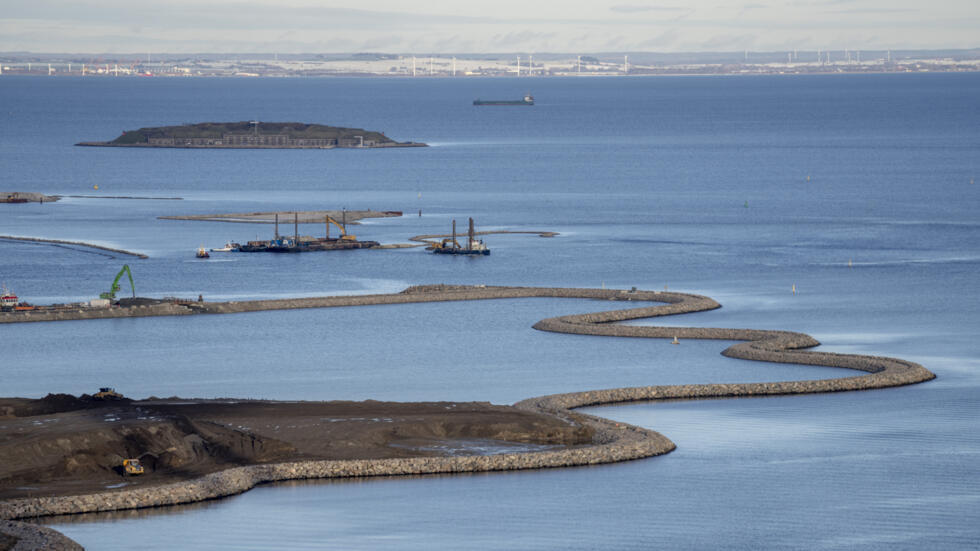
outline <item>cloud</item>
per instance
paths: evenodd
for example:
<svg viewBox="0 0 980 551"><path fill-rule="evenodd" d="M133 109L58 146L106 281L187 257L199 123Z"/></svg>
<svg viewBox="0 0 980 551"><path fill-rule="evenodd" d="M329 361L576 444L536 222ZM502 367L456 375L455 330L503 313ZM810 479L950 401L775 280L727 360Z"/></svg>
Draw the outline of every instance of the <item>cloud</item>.
<svg viewBox="0 0 980 551"><path fill-rule="evenodd" d="M738 13L738 18L746 15L753 11L769 9L769 6L762 4L746 4L741 7Z"/></svg>
<svg viewBox="0 0 980 551"><path fill-rule="evenodd" d="M4 9L3 17L7 19L53 19L81 23L133 25L187 29L234 29L245 30L276 27L296 29L375 29L381 27L430 26L434 24L468 24L495 21L490 17L429 14L417 12L375 11L363 9L316 6L288 6L259 2L218 3L213 1L156 3L107 0L95 4L80 3L69 0L34 0L30 2L20 2Z"/></svg>
<svg viewBox="0 0 980 551"><path fill-rule="evenodd" d="M847 8L849 9L828 10L823 13L845 14L875 14L898 13L917 13L921 11L917 9L903 8Z"/></svg>
<svg viewBox="0 0 980 551"><path fill-rule="evenodd" d="M786 5L792 6L809 7L819 7L854 3L854 0L798 0L794 1L786 2Z"/></svg>
<svg viewBox="0 0 980 551"><path fill-rule="evenodd" d="M654 12L683 12L691 10L687 7L671 6L636 5L616 5L610 7L608 10L619 13L631 13Z"/></svg>
<svg viewBox="0 0 980 551"><path fill-rule="evenodd" d="M637 43L634 49L641 50L657 50L662 51L671 50L681 37L679 31L675 28L671 28L666 31L654 37L643 40Z"/></svg>
<svg viewBox="0 0 980 551"><path fill-rule="evenodd" d="M742 0L735 2L712 0L690 0L689 6L676 0L609 0L560 10L544 5L520 9L481 9L445 0L421 8L388 0L367 4L342 4L334 0L283 0L286 4L265 0L169 0L162 2L120 0L80 3L75 0L32 0L9 3L0 15L0 51L87 52L131 52L135 50L178 53L215 52L343 53L369 50L396 53L570 52L584 53L622 49L636 51L693 51L821 47L839 43L862 49L878 47L975 47L980 14L973 9L942 5L931 11L911 9L917 4L878 0Z"/></svg>
<svg viewBox="0 0 980 551"><path fill-rule="evenodd" d="M755 50L756 36L748 34L717 34L701 43L706 51L736 51L744 49L750 49Z"/></svg>

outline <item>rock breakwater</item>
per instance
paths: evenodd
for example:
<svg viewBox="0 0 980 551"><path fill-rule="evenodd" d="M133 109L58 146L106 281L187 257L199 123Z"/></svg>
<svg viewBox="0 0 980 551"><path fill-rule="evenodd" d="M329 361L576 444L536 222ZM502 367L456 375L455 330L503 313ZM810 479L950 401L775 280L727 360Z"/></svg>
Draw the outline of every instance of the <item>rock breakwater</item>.
<svg viewBox="0 0 980 551"><path fill-rule="evenodd" d="M38 243L49 244L60 246L73 246L90 248L125 255L132 256L143 259L149 258L146 254L84 242L30 237L14 236L0 235L0 239Z"/></svg>
<svg viewBox="0 0 980 551"><path fill-rule="evenodd" d="M395 294L325 297L216 303L205 302L182 306L168 305L143 309L141 315L225 314L267 310L535 297L581 298L622 302L647 302L660 304L544 319L533 326L537 330L609 337L743 340L722 352L725 356L750 360L841 367L865 372L857 377L765 383L648 386L586 391L531 398L517 403L514 407L555 415L588 425L596 429L592 445L555 450L482 456L362 460L309 461L236 467L182 483L77 496L21 499L0 502L0 520L171 505L213 499L242 492L261 483L299 479L411 475L565 467L625 461L667 453L676 447L668 438L654 431L574 412L575 408L634 401L834 392L907 385L932 379L935 375L920 365L896 358L805 351L820 344L810 336L795 332L741 329L657 327L620 325L615 322L711 310L721 306L709 297L690 294L631 290L433 285L412 287Z"/></svg>

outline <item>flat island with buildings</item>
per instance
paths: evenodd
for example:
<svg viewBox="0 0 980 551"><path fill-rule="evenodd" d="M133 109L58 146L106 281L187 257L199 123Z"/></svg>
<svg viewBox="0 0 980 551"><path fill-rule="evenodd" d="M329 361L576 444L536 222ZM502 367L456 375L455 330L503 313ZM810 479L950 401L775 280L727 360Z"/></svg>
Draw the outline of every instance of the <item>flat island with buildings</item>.
<svg viewBox="0 0 980 551"><path fill-rule="evenodd" d="M379 132L360 129L294 122L276 122L243 121L239 122L209 122L176 126L150 127L127 131L112 141L104 142L91 141L75 144L81 146L129 147L224 148L311 149L358 148L426 147L425 143L411 142L397 142Z"/></svg>

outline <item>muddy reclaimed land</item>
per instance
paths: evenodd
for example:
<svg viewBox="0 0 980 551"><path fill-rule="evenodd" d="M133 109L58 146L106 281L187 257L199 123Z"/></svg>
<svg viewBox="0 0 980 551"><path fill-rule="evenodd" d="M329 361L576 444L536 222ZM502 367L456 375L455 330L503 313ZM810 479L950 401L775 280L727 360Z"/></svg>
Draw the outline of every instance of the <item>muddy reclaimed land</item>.
<svg viewBox="0 0 980 551"><path fill-rule="evenodd" d="M568 467L636 460L671 452L676 446L665 436L648 429L576 412L575 408L640 401L765 396L854 391L908 385L933 379L935 375L919 364L895 358L808 351L820 343L808 335L791 331L622 325L617 322L718 309L721 305L706 296L643 290L429 285L410 287L400 293L256 301L131 304L111 308L56 312L0 312L0 323L139 316L224 314L280 309L342 307L446 301L547 297L605 300L629 307L543 319L532 327L544 331L594 336L684 340L705 339L740 341L721 353L730 358L855 369L856 375L841 378L775 382L645 386L583 391L530 398L505 407L486 403L282 402L224 399L98 399L93 396L50 395L42 399L0 398L0 535L0 551L13 538L20 538L18 549L78 549L77 545L57 532L16 519L185 504L237 494L263 483L300 479L411 475ZM147 471L136 477L122 474L122 460L138 457Z"/></svg>
<svg viewBox="0 0 980 551"><path fill-rule="evenodd" d="M206 400L176 398L136 400L52 394L40 399L0 398L0 500L79 495L126 489L142 489L195 479L233 467L319 460L369 460L403 458L450 457L573 447L591 443L594 430L574 420L489 403L310 402L286 402L226 399ZM146 471L141 476L127 476L122 469L123 459L138 458Z"/></svg>

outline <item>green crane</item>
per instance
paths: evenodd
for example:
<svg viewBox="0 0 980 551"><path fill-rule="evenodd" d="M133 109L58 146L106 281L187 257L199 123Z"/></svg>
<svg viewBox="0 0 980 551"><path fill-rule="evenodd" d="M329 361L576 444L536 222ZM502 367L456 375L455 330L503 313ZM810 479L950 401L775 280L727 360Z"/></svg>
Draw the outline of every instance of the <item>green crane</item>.
<svg viewBox="0 0 980 551"><path fill-rule="evenodd" d="M128 265L123 265L122 269L116 275L109 292L105 292L100 294L101 299L115 300L117 292L120 290L119 281L123 274L127 273L131 287L132 294L135 299L135 288L131 271Z"/></svg>

